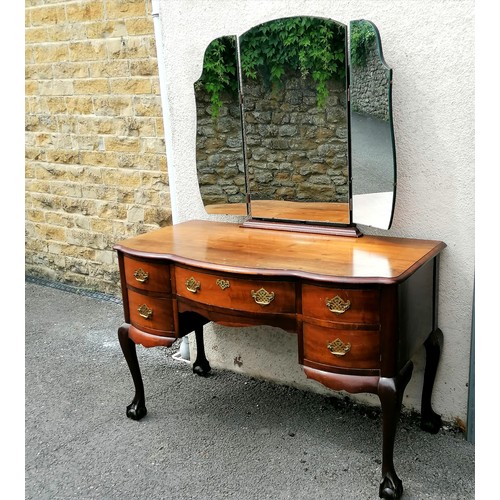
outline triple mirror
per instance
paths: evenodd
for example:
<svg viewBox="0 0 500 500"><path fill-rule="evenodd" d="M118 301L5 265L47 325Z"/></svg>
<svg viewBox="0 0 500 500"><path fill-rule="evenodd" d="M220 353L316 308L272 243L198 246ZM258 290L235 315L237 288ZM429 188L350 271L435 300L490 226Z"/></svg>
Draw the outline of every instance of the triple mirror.
<svg viewBox="0 0 500 500"><path fill-rule="evenodd" d="M388 229L392 221L395 195L396 169L391 103L392 71L384 62L378 30L369 20L351 21L350 27L329 19L314 17L290 17L259 24L240 36L225 36L212 41L205 53L202 76L195 84L197 116L197 142L196 161L199 189L207 213L249 216L248 220L322 226L342 230L352 228L359 224Z"/></svg>

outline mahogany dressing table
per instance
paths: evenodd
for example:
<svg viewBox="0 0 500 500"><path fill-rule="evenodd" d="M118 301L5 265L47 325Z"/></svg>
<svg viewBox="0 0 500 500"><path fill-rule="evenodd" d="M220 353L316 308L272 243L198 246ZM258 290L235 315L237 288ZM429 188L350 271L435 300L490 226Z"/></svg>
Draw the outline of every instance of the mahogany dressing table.
<svg viewBox="0 0 500 500"><path fill-rule="evenodd" d="M437 324L437 287L438 257L445 245L437 241L365 236L358 238L247 228L235 224L191 220L117 243L126 323L119 330L120 344L131 372L136 391L132 402L127 408L127 417L138 420L146 415L145 396L135 346L170 346L176 339L194 331L197 344L197 356L192 371L204 376L211 370L203 348L203 325L211 321L230 326L272 325L298 335L298 362L303 366L305 375L332 389L354 393L367 392L379 395L383 413L383 451L381 496L399 498L403 487L394 469L393 452L396 429L404 390L411 376L413 366L411 358L423 344L427 349L427 360L422 398L422 427L436 433L442 423L431 407L431 394L440 351L440 334Z"/></svg>
<svg viewBox="0 0 500 500"><path fill-rule="evenodd" d="M204 377L210 370L203 343L203 326L209 322L236 327L263 325L276 326L298 336L298 360L306 376L335 391L376 393L381 401L383 423L382 477L379 489L380 498L401 498L403 488L394 468L393 452L403 393L413 371L412 356L425 345L426 359L421 405L421 428L434 433L441 427L441 418L431 408L431 396L441 349L442 335L437 323L439 255L446 245L439 241L361 235L356 223L389 230L394 212L396 181L395 148L391 105L392 71L383 60L379 32L370 21L351 21L349 51L347 26L328 19L298 17L274 20L255 27L238 38L232 35L214 40L206 50L203 75L195 84L198 118L197 141L197 172L201 197L207 213L247 215L245 222L188 221L131 238L115 244L119 262L125 319L118 332L119 340L135 385L135 395L125 414L136 421L147 415L144 388L135 347L169 346L176 340L194 331L198 353L192 371ZM206 89L223 88L222 82L214 82L213 70L222 60L226 67L227 94L207 96ZM284 81L258 81L258 75L284 75ZM271 51L268 41L280 39L286 32L287 44L274 43ZM293 37L294 32L307 37L307 43ZM209 103L219 103L216 117L213 110ZM297 65L297 52L303 55Z"/></svg>

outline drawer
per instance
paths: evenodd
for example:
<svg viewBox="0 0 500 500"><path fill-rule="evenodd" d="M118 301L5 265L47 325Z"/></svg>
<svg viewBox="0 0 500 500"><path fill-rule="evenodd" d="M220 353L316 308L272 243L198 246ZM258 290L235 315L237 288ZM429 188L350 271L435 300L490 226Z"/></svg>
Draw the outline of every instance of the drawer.
<svg viewBox="0 0 500 500"><path fill-rule="evenodd" d="M345 323L356 323L375 324L379 322L379 290L366 289L368 290L356 289L323 287L314 285L303 284L302 289L302 312L304 317L309 317L324 320Z"/></svg>
<svg viewBox="0 0 500 500"><path fill-rule="evenodd" d="M326 365L347 368L372 369L379 368L380 360L380 339L379 330L355 330L326 328L304 323L303 328L303 359Z"/></svg>
<svg viewBox="0 0 500 500"><path fill-rule="evenodd" d="M165 298L151 297L128 289L128 296L130 319L131 324L137 328L149 333L160 334L174 331L173 310L173 301L169 298Z"/></svg>
<svg viewBox="0 0 500 500"><path fill-rule="evenodd" d="M244 311L264 313L295 313L295 286L294 282L259 280L247 280L228 276L221 274L215 274L200 272L181 267L175 267L176 294L180 296L203 304Z"/></svg>
<svg viewBox="0 0 500 500"><path fill-rule="evenodd" d="M148 261L136 259L128 256L124 256L124 266L126 281L128 285L141 290L170 293L171 289L170 280L169 265L153 261Z"/></svg>

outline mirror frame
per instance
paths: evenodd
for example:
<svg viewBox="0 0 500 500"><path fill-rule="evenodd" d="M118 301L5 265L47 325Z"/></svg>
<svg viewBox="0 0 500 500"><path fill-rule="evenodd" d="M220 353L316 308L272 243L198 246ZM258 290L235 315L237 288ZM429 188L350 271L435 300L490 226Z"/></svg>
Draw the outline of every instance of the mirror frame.
<svg viewBox="0 0 500 500"><path fill-rule="evenodd" d="M205 53L205 58L209 48L215 41L225 38L235 39L236 45L236 74L238 88L241 131L242 154L245 183L245 213L232 210L224 210L224 207L230 207L232 203L221 205L214 211L206 211L210 214L240 215L246 217L242 225L246 227L263 227L275 229L318 233L337 234L357 237L363 235L355 224L363 224L363 220L357 219L353 209L352 169L351 102L350 92L352 63L351 58L351 38L353 22L368 22L374 28L376 49L381 63L388 72L388 119L390 127L393 167L393 180L392 201L388 224L381 229L389 229L392 223L395 206L397 173L395 143L392 110L392 69L387 66L383 57L380 35L377 27L370 21L362 19L350 22L349 27L332 19L312 16L290 16L283 18L273 19L252 27L240 36L228 35L213 40L209 45ZM248 32L257 27L282 19L291 19L289 18L302 17L328 20L346 28L346 58L345 63L346 75L345 80L347 136L347 151L349 223L314 220L294 219L266 217L252 217L251 196L249 188L247 146L246 142L244 112L244 96L242 90L242 76L240 54L240 41ZM195 87L202 80L204 72L200 78L195 83ZM197 167L199 181L200 175Z"/></svg>

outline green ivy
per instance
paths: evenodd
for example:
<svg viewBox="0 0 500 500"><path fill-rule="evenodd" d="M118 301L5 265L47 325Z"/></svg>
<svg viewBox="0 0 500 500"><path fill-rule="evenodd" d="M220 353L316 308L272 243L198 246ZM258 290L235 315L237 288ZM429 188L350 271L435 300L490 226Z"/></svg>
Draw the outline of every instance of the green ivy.
<svg viewBox="0 0 500 500"><path fill-rule="evenodd" d="M356 21L351 23L351 61L354 66L364 67L366 64L368 55L376 39L375 29L371 23L367 21Z"/></svg>
<svg viewBox="0 0 500 500"><path fill-rule="evenodd" d="M254 80L261 78L268 87L282 85L282 77L289 72L299 72L303 78L310 76L316 85L317 103L320 108L324 105L328 96L327 82L332 79L345 79L345 27L327 19L308 17L292 17L273 21L259 25L247 32L241 39L241 68L243 76ZM234 91L236 82L236 56L234 46L235 37L223 37L212 42L205 53L203 76L199 81L211 97L212 109L212 116L216 117L222 104L220 97L224 90Z"/></svg>
<svg viewBox="0 0 500 500"><path fill-rule="evenodd" d="M235 94L238 90L236 60L236 41L235 37L227 36L213 40L206 49L202 76L195 85L195 89L204 88L210 97L212 117L216 118L222 105L221 94L225 91Z"/></svg>

